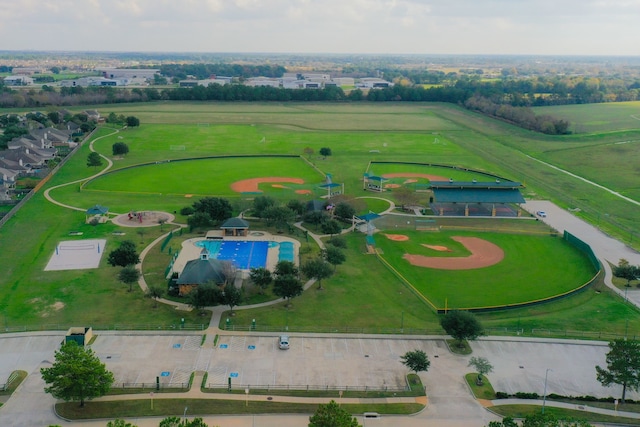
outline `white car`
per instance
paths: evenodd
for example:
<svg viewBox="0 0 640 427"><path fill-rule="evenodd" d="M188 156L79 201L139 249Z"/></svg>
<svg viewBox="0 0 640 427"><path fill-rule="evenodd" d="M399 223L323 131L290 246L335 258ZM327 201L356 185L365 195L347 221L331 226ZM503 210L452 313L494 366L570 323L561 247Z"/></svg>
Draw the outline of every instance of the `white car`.
<svg viewBox="0 0 640 427"><path fill-rule="evenodd" d="M542 218L548 217L547 216L547 215L545 211L537 211L536 214L538 216Z"/></svg>
<svg viewBox="0 0 640 427"><path fill-rule="evenodd" d="M278 344L279 348L284 350L289 349L289 337L286 335L281 335L280 337L279 335Z"/></svg>

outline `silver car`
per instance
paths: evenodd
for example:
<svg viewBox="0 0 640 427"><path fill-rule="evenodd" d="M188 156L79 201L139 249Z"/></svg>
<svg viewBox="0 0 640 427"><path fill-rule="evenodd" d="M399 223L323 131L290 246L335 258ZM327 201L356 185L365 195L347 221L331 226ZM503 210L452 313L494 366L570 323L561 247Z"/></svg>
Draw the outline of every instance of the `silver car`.
<svg viewBox="0 0 640 427"><path fill-rule="evenodd" d="M289 336L285 335L280 335L278 341L278 345L280 349L289 349L290 345L289 344Z"/></svg>

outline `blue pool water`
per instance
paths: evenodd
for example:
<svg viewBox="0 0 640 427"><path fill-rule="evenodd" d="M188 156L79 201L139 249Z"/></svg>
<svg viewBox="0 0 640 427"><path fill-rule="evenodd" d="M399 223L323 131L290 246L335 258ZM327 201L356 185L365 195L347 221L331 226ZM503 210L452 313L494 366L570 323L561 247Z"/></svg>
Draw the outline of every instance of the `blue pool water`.
<svg viewBox="0 0 640 427"><path fill-rule="evenodd" d="M287 261L294 262L294 244L291 242L281 242L279 246L279 261Z"/></svg>
<svg viewBox="0 0 640 427"><path fill-rule="evenodd" d="M246 269L257 268L266 266L267 254L270 242L266 241L230 241L204 240L196 242L197 246L205 248L209 251L209 256L221 260L227 260L233 262L236 267L240 269Z"/></svg>

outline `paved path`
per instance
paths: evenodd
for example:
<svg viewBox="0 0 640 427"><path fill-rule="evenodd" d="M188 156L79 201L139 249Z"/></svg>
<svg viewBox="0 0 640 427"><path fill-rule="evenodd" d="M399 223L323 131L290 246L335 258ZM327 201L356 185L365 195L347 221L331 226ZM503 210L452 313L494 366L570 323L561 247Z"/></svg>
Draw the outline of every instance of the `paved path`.
<svg viewBox="0 0 640 427"><path fill-rule="evenodd" d="M48 188L43 194L48 201L59 206L69 209L79 211L86 211L86 208L82 208L64 204L54 199L50 194L52 190L66 186L75 184L80 183L99 176L105 173L113 166L113 163L107 156L99 155L107 162L107 166L103 169L94 175L77 180L69 182ZM111 133L91 140L90 145L90 151L95 152L93 146L95 142L100 140L111 136L118 133L120 131L116 129Z"/></svg>

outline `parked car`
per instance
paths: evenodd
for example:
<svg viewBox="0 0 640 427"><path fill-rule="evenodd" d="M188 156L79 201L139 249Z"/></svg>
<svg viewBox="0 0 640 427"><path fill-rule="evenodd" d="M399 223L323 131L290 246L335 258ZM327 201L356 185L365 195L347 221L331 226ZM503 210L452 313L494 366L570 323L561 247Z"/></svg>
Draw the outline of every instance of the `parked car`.
<svg viewBox="0 0 640 427"><path fill-rule="evenodd" d="M545 211L538 211L537 210L536 215L543 218L547 217L547 215Z"/></svg>
<svg viewBox="0 0 640 427"><path fill-rule="evenodd" d="M289 344L289 337L286 335L280 335L278 341L278 345L280 349L289 349L290 345Z"/></svg>

